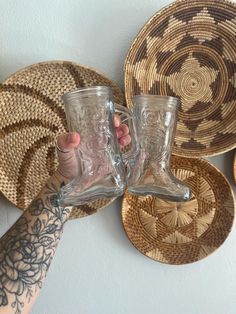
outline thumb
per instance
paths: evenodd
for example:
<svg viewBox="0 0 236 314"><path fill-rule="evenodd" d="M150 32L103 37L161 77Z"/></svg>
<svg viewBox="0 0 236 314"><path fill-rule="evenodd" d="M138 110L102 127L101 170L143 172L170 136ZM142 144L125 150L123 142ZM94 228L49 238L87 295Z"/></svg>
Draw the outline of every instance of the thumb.
<svg viewBox="0 0 236 314"><path fill-rule="evenodd" d="M74 132L75 133L71 133L63 134L58 137L57 144L57 151L59 163L58 171L64 176L68 178L72 178L75 174L77 165L77 161L76 161L74 148L75 148L79 145L80 141L80 136L78 133Z"/></svg>
<svg viewBox="0 0 236 314"><path fill-rule="evenodd" d="M73 133L67 133L59 135L57 142L57 144L59 152L65 153L71 150L72 150L79 145L80 141L80 137L79 133L75 132L71 132Z"/></svg>

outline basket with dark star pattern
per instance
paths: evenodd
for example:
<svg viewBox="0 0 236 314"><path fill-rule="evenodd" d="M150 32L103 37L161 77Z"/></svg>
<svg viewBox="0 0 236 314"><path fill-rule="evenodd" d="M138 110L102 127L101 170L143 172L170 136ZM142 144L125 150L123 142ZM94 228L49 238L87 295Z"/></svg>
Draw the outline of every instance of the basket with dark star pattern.
<svg viewBox="0 0 236 314"><path fill-rule="evenodd" d="M236 146L236 7L236 3L220 0L194 0L184 0L175 2L156 13L143 27L131 46L125 64L125 79L126 97L128 108L133 106L132 97L137 94L153 94L174 96L180 98L181 104L179 111L177 129L174 148L174 154L189 157L196 157L216 155L228 151Z"/></svg>

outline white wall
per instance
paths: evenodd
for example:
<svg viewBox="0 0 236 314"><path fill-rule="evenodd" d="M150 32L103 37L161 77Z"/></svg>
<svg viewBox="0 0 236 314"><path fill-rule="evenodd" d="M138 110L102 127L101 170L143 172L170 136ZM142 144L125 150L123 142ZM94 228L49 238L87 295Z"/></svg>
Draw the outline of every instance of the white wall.
<svg viewBox="0 0 236 314"><path fill-rule="evenodd" d="M172 1L156 0L143 1L139 0L129 0L125 1L117 0L66 0L8 0L6 1L0 0L1 17L0 22L0 78L4 79L17 69L39 61L52 60L58 60L62 59L75 61L94 68L101 71L111 78L121 83L123 79L123 64L128 48L136 34L148 18L152 15L161 7Z"/></svg>
<svg viewBox="0 0 236 314"><path fill-rule="evenodd" d="M236 314L236 229L234 228L225 244L211 256L197 263L185 266L175 266L163 265L146 258L137 251L128 240L123 230L120 215L120 201L97 214L87 218L68 222L65 228L64 234L41 294L33 310L33 314L141 314L145 313L166 314ZM50 0L0 0L0 81L20 68L39 61L52 60L72 60L99 70L122 85L123 81L123 64L128 48L136 34L148 18L163 6L171 2L167 0L99 0ZM2 198L0 202L0 231L1 235L19 215L19 211ZM232 184L232 152L211 159L227 176Z"/></svg>

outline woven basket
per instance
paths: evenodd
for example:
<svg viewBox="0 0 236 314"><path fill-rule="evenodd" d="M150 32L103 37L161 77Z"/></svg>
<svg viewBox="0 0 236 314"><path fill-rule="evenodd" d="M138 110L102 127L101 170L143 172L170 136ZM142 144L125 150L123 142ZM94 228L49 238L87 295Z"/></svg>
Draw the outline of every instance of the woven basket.
<svg viewBox="0 0 236 314"><path fill-rule="evenodd" d="M172 171L175 176L186 183L191 187L193 194L192 200L184 203L180 203L165 201L152 196L140 197L130 194L126 192L122 205L122 219L125 230L130 240L137 249L146 256L163 263L174 264L183 264L195 262L207 256L218 248L226 239L232 227L234 216L234 200L233 193L229 184L224 176L213 166L205 160L172 156Z"/></svg>
<svg viewBox="0 0 236 314"><path fill-rule="evenodd" d="M55 140L58 135L66 131L66 120L61 97L65 92L81 87L99 85L106 85L112 88L114 95L114 100L119 104L125 104L124 95L116 84L97 72L74 63L56 61L35 64L16 73L7 79L4 83L0 85L0 157L1 161L0 170L0 190L8 199L18 207L24 210L38 193L47 180L57 167L57 160L55 152ZM72 213L71 218L83 217L94 213L99 209L111 203L114 199L108 200L103 199L75 208Z"/></svg>
<svg viewBox="0 0 236 314"><path fill-rule="evenodd" d="M216 155L230 150L236 146L236 39L236 3L220 0L185 0L175 2L156 13L143 27L131 46L125 62L125 87L126 97L128 108L133 106L132 97L137 94L154 94L175 96L181 99L174 150L175 154L188 157L196 157Z"/></svg>
<svg viewBox="0 0 236 314"><path fill-rule="evenodd" d="M235 183L236 183L236 150L234 156L233 169L233 175Z"/></svg>

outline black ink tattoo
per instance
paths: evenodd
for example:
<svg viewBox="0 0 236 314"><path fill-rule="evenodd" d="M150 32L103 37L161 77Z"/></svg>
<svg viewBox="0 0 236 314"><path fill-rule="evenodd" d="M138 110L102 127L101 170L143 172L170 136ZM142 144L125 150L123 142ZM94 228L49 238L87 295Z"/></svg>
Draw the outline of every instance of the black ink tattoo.
<svg viewBox="0 0 236 314"><path fill-rule="evenodd" d="M46 275L61 235L64 223L68 219L70 212L70 208L61 207L58 200L58 188L54 183L50 183L46 187L43 194L32 203L29 208L19 219L16 223L3 237L0 241L0 307L11 305L15 314L21 314L26 302L30 302L32 297L42 286L42 282Z"/></svg>

